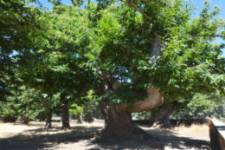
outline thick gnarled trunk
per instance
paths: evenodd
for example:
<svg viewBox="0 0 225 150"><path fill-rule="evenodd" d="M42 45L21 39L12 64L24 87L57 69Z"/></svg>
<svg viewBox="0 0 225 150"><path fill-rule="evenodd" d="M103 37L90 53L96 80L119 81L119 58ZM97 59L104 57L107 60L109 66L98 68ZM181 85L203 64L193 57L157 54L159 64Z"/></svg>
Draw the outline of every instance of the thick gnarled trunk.
<svg viewBox="0 0 225 150"><path fill-rule="evenodd" d="M144 131L143 131L134 125L131 118L131 113L129 112L119 110L117 106L115 105L106 108L104 113L105 119L105 128L103 131L103 135L106 137L126 138L133 138L135 134L136 137L137 136L144 133Z"/></svg>
<svg viewBox="0 0 225 150"><path fill-rule="evenodd" d="M146 99L138 101L131 105L125 104L117 104L109 106L106 106L103 111L103 114L105 118L105 128L103 134L106 135L116 137L131 137L132 135L136 136L141 134L138 133L144 133L142 130L137 127L132 123L131 114L133 112L140 112L150 110L162 104L164 100L164 99L159 90L160 89L152 88L147 90L148 95Z"/></svg>

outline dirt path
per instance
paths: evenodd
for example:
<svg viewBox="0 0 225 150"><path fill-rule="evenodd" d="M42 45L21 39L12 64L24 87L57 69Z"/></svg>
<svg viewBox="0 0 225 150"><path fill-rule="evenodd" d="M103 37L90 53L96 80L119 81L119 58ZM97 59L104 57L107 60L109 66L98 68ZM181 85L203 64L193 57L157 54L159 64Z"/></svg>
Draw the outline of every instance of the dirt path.
<svg viewBox="0 0 225 150"><path fill-rule="evenodd" d="M152 150L150 149L163 150L174 150L178 149L189 150L194 150L209 149L209 142L208 129L207 125L193 125L189 127L182 126L176 127L172 129L163 129L155 127L150 128L142 127L145 131L149 133L149 137L146 137L140 140L120 140L96 141L95 139L103 127L103 121L99 120L93 123L89 124L77 124L74 122L72 122L73 129L69 130L60 130L59 125L61 124L57 123L53 124L55 128L47 131L42 128L44 124L39 122L32 122L29 126L17 124L5 123L0 123L0 150L36 150L40 149L49 150L95 150L116 149L118 150L141 149Z"/></svg>

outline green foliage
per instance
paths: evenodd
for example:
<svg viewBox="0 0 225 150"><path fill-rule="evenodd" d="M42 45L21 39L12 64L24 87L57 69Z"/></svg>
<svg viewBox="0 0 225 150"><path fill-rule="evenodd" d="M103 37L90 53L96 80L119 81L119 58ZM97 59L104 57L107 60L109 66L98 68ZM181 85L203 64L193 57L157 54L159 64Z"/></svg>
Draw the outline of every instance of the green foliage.
<svg viewBox="0 0 225 150"><path fill-rule="evenodd" d="M2 52L9 53L13 51L11 50L20 50L33 47L31 37L33 37L38 29L39 25L38 19L37 19L39 15L39 10L34 8L28 7L26 7L25 2L22 0L1 0L0 3L0 11L1 9L0 20L1 20L0 25L1 30L0 31L0 42L1 54Z"/></svg>
<svg viewBox="0 0 225 150"><path fill-rule="evenodd" d="M38 19L40 12L39 10L34 8L28 7L26 7L25 2L22 0L0 0L0 12L1 10L0 17L0 65L0 97L2 97L6 94L9 94L9 85L13 77L14 73L14 69L18 62L13 59L13 56L21 52L34 47L32 38L33 39L37 34L40 26Z"/></svg>
<svg viewBox="0 0 225 150"><path fill-rule="evenodd" d="M223 107L224 103L224 97L221 97L221 95L215 94L204 94L196 93L192 99L182 105L174 112L172 116L176 118L182 119L183 118L187 119L190 118L197 118L195 119L203 118L207 116L213 116L211 115L222 117L220 116L224 116L224 112L218 111L217 110Z"/></svg>
<svg viewBox="0 0 225 150"><path fill-rule="evenodd" d="M16 110L12 104L13 103L9 103L5 104L3 102L0 109L1 117L0 115L1 119L2 119L6 121L12 122L11 121L13 122L17 119L16 114L17 114Z"/></svg>
<svg viewBox="0 0 225 150"><path fill-rule="evenodd" d="M192 18L192 7L186 1L180 0L123 1L118 0L96 1L98 2L72 1L73 5L63 5L60 0L50 0L54 5L53 10L45 11L40 8L34 8L19 0L0 0L0 45L0 68L0 93L2 98L1 89L5 90L7 85L11 93L8 97L2 108L4 115L24 114L34 119L41 113L52 110L57 111L61 105L62 97L71 105L70 113L75 114L83 113L92 114L97 105L104 103L126 103L130 104L145 97L145 90L149 87L159 87L165 98L167 103L179 102L188 115L204 115L213 110L216 105L215 99L210 97L215 93L223 96L225 92L225 72L224 65L225 59L221 56L223 44L215 44L215 38L219 35L224 36L224 21L218 18L218 8L213 9L206 3L199 16ZM153 52L155 48L157 36L160 43L161 51L159 56L154 56Z"/></svg>
<svg viewBox="0 0 225 150"><path fill-rule="evenodd" d="M221 31L224 26L224 22L216 17L218 13L217 9L211 11L207 2L199 17L192 19L190 9L186 9L183 5L182 1L171 2L159 1L161 2L152 1L150 2L132 2L133 5L141 4L146 5L146 9L142 10L141 13L129 8L123 3L119 6L111 6L107 8L98 23L98 30L103 36L98 39L104 39L99 42L101 46L100 55L100 59L98 63L99 70L111 78L108 82L115 80L119 81L123 79L131 82L122 81L124 86L128 87L127 92L127 100L131 94L128 91L133 90L133 93L136 89L141 90L149 86L159 86L168 100L177 100L190 97L197 92L211 92L219 90L222 93L224 93L224 69L219 66L221 60L220 56L221 52L220 46L213 43L217 33ZM150 54L154 39L155 33L159 33L161 40L162 50L160 58L156 61L152 61ZM109 11L113 8L119 10L111 14L106 12L107 9ZM140 22L135 20L141 14L144 20ZM108 25L109 19L111 22L111 27ZM104 20L104 16L107 16L107 20ZM112 15L113 21L109 15ZM160 15L155 15L159 13L160 11ZM113 35L109 33L112 31ZM124 92L120 92L124 95ZM117 95L120 93L114 93Z"/></svg>
<svg viewBox="0 0 225 150"><path fill-rule="evenodd" d="M85 110L82 109L84 108L76 104L74 104L70 106L70 110L69 110L71 115L73 116L77 116L82 114L81 113Z"/></svg>
<svg viewBox="0 0 225 150"><path fill-rule="evenodd" d="M35 89L30 88L23 86L17 88L12 91L12 95L7 97L6 101L2 103L1 108L1 116L4 117L13 117L17 118L23 116L25 116L31 119L33 119L37 118L38 115L44 111L43 105L41 99L42 101L43 97L40 92Z"/></svg>

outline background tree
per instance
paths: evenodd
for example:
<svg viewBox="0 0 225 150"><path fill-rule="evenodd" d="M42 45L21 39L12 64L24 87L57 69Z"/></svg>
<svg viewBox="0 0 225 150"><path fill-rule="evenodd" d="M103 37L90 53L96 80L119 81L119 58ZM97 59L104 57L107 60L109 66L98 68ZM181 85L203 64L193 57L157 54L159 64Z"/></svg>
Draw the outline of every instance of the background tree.
<svg viewBox="0 0 225 150"><path fill-rule="evenodd" d="M0 8L1 12L0 17L0 62L0 100L5 100L1 106L1 115L10 118L15 118L17 109L10 109L11 107L16 108L16 106L14 106L13 99L14 101L17 95L14 93L18 90L21 85L19 80L16 75L19 64L19 60L15 57L19 54L25 53L26 51L30 51L34 45L33 39L37 36L40 29L38 15L39 17L40 12L37 8L27 7L25 2L21 0L0 0ZM7 96L10 94L9 98Z"/></svg>
<svg viewBox="0 0 225 150"><path fill-rule="evenodd" d="M39 25L37 17L40 11L34 8L28 7L25 6L25 2L22 0L1 0L0 3L0 12L1 10L0 19L0 65L0 96L2 100L3 95L8 93L9 91L9 82L13 80L13 71L12 71L16 64L16 62L12 60L12 56L19 52L20 51L21 52L31 48L32 46L32 37L34 37Z"/></svg>
<svg viewBox="0 0 225 150"><path fill-rule="evenodd" d="M86 58L85 54L88 50L89 36L89 22L87 14L84 10L74 6L70 6L56 5L52 11L44 14L42 19L47 20L48 26L45 35L41 40L45 43L41 43L37 49L35 55L36 59L34 64L31 67L29 60L25 63L30 67L27 67L28 71L32 70L33 77L31 82L35 81L37 82L33 82L40 87L43 91L49 95L51 100L51 95L58 93L60 94L60 99L57 105L61 109L62 125L63 128L69 128L69 107L73 100L79 99L82 95L85 95L90 86L89 86L92 80L92 73L88 69L83 67L87 58ZM50 106L46 106L48 111L52 107ZM51 101L47 104L51 105ZM51 113L48 114L51 116Z"/></svg>
<svg viewBox="0 0 225 150"><path fill-rule="evenodd" d="M205 3L205 6L200 14L200 16L193 19L187 22L182 25L171 28L172 31L171 34L172 35L166 43L169 49L165 49L159 66L161 66L160 70L162 71L165 70L164 74L169 76L163 76L164 80L166 79L167 83L166 90L168 95L167 106L163 106L161 111L163 116L157 118L159 122L168 122L168 118L171 113L177 109L171 109L171 111L166 111L170 109L168 108L173 108L173 106L178 109L183 106L187 105L188 101L195 100L195 93L198 92L209 95L214 94L219 92L220 95L224 95L223 83L224 75L224 60L221 49L224 47L224 44L216 44L214 41L217 35L221 35L221 31L224 26L224 21L216 16L218 15L218 8L211 9L208 3Z"/></svg>

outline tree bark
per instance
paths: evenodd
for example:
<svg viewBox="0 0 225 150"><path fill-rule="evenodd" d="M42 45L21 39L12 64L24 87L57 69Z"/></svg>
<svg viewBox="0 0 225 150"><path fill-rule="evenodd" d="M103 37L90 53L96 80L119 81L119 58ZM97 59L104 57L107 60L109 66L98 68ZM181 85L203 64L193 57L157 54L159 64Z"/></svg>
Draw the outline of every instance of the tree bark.
<svg viewBox="0 0 225 150"><path fill-rule="evenodd" d="M106 106L103 110L103 115L105 119L105 128L103 131L103 135L110 137L136 137L139 135L145 135L145 132L143 131L139 128L134 125L131 118L131 113L134 112L140 112L152 109L162 104L164 100L164 99L159 90L160 89L152 88L147 90L148 96L147 98L141 101L137 101L136 103L132 104L115 104L117 105Z"/></svg>
<svg viewBox="0 0 225 150"><path fill-rule="evenodd" d="M29 120L29 116L28 118L25 114L23 114L16 120L19 122L23 124L29 124L30 118Z"/></svg>
<svg viewBox="0 0 225 150"><path fill-rule="evenodd" d="M118 109L118 108L115 104L114 106L110 106L105 109L105 127L103 131L103 136L106 137L121 139L126 138L137 138L141 137L139 135L143 136L146 133L141 129L137 127L137 126L133 124L131 117L131 114L132 113L119 110Z"/></svg>
<svg viewBox="0 0 225 150"><path fill-rule="evenodd" d="M70 128L69 115L69 104L68 100L65 99L65 97L62 97L61 100L61 112L62 126L63 129L69 129Z"/></svg>
<svg viewBox="0 0 225 150"><path fill-rule="evenodd" d="M30 118L25 115L23 115L22 114L21 119L24 125L25 124L29 124L30 119L28 119Z"/></svg>
<svg viewBox="0 0 225 150"><path fill-rule="evenodd" d="M169 118L171 114L172 114L175 109L177 105L177 103L173 103L171 104L165 105L160 108L160 111L154 114L152 120L153 122L161 126L161 127L168 128L172 126L171 121L170 123L170 118Z"/></svg>
<svg viewBox="0 0 225 150"><path fill-rule="evenodd" d="M153 116L153 122L161 126L162 127L167 128L171 127L171 123L169 119L170 116L173 111L172 109L168 108L166 109L160 109L162 110L158 113L157 114L154 118Z"/></svg>
<svg viewBox="0 0 225 150"><path fill-rule="evenodd" d="M151 118L152 122L157 124L161 126L161 127L168 128L172 126L170 119L170 115L175 111L173 110L176 110L179 105L179 102L178 104L175 100L175 102L163 105L163 106L159 108L159 111L153 112L153 117Z"/></svg>
<svg viewBox="0 0 225 150"><path fill-rule="evenodd" d="M47 113L46 118L45 129L49 129L52 128L52 111L50 108Z"/></svg>
<svg viewBox="0 0 225 150"><path fill-rule="evenodd" d="M79 124L83 123L83 118L82 113L77 116L77 121Z"/></svg>
<svg viewBox="0 0 225 150"><path fill-rule="evenodd" d="M156 58L160 56L161 49L160 38L159 34L155 32L154 35L155 35L152 49L150 56L154 56Z"/></svg>

